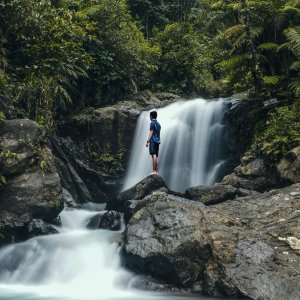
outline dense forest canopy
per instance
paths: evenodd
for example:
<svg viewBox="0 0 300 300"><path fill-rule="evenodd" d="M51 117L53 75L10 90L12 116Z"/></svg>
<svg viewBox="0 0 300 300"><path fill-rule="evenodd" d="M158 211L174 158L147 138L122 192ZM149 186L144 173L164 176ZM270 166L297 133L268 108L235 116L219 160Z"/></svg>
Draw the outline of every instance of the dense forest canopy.
<svg viewBox="0 0 300 300"><path fill-rule="evenodd" d="M156 91L170 91L184 95L227 96L240 92L247 93L257 100L259 110L262 106L262 100L277 98L279 109L271 113L268 128L256 138L262 150L276 157L299 143L300 69L300 1L295 0L128 0L0 0L0 97L12 99L19 117L30 117L49 129L53 128L53 121L87 106L101 106L144 89ZM286 132L275 128L278 120L284 121L291 136L286 137ZM1 112L0 119L6 118Z"/></svg>

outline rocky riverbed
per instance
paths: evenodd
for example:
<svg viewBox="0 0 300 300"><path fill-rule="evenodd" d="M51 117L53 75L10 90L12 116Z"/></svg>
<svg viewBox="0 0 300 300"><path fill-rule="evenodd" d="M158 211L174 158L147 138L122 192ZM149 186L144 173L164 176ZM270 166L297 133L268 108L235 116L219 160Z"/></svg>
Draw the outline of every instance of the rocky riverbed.
<svg viewBox="0 0 300 300"><path fill-rule="evenodd" d="M124 257L127 267L137 272L150 275L164 283L172 284L178 287L187 287L191 288L198 286L202 292L209 295L246 296L252 299L288 299L295 300L300 298L300 257L300 184L295 184L285 188L246 197L241 197L218 204L207 206L199 202L170 194L166 191L152 190L148 195L141 199L125 200L131 204L135 201L135 205L129 218L125 234ZM155 185L163 179L154 176L147 179L149 185L150 180ZM140 188L138 183L135 189Z"/></svg>

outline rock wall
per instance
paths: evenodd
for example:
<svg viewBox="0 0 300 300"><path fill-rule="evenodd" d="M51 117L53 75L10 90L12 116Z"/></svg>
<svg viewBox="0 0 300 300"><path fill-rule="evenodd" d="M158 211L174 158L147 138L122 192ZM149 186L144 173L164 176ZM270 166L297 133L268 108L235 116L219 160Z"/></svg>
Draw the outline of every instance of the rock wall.
<svg viewBox="0 0 300 300"><path fill-rule="evenodd" d="M100 151L114 153L118 151L121 147L125 147L129 152L131 147L131 146L136 124L138 117L141 111L164 106L168 104L181 99L180 97L173 94L167 93L154 94L149 91L144 91L134 96L130 99L119 101L114 105L97 108L98 109L89 108L79 114L76 114L67 121L60 124L58 128L58 135L62 137L70 137L75 141L85 141L89 139L96 142L99 142Z"/></svg>
<svg viewBox="0 0 300 300"><path fill-rule="evenodd" d="M41 227L45 229L44 222L50 222L55 219L63 207L62 194L60 179L54 165L54 158L48 144L44 131L40 128L36 122L26 119L15 119L6 121L0 124L0 173L3 175L0 187L0 244L23 240L33 235L37 231L42 232Z"/></svg>

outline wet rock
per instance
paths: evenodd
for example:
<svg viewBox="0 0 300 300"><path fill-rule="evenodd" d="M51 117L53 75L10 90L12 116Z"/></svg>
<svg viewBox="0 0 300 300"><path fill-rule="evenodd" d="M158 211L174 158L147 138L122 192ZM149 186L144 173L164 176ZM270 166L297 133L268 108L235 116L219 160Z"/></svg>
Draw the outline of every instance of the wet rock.
<svg viewBox="0 0 300 300"><path fill-rule="evenodd" d="M55 234L59 232L51 225L46 223L42 220L38 219L33 219L27 224L28 238L29 238L42 235Z"/></svg>
<svg viewBox="0 0 300 300"><path fill-rule="evenodd" d="M119 194L117 198L115 199L110 200L107 204L107 209L110 210L112 209L123 212L125 211L125 206L128 207L128 206L129 205L124 203L128 200L141 200L152 192L162 188L167 188L167 186L162 177L161 177L157 175L150 175L135 185L131 188Z"/></svg>
<svg viewBox="0 0 300 300"><path fill-rule="evenodd" d="M63 201L66 206L66 207L71 208L78 208L76 209L80 208L80 205L77 203L76 203L69 191L63 188L62 191L62 193Z"/></svg>
<svg viewBox="0 0 300 300"><path fill-rule="evenodd" d="M87 224L87 228L94 229L105 229L115 231L117 231L121 229L121 224L122 220L121 215L119 212L113 211L109 211L103 214L98 214L91 218Z"/></svg>
<svg viewBox="0 0 300 300"><path fill-rule="evenodd" d="M211 206L205 206L198 202L185 199L164 193L156 192L144 198L141 202L149 201L135 212L129 221L125 236L124 256L127 266L136 271L150 275L164 283L173 284L180 287L191 287L200 282L204 293L211 295L246 296L252 299L262 299L266 300L283 299L294 300L300 298L300 271L299 240L300 228L299 224L300 210L300 183L289 187L264 193L236 199Z"/></svg>
<svg viewBox="0 0 300 300"><path fill-rule="evenodd" d="M188 188L185 193L185 197L189 199L198 201L206 205L211 205L223 202L230 199L234 199L237 193L237 189L229 185L217 185L210 187L200 186L196 187Z"/></svg>
<svg viewBox="0 0 300 300"><path fill-rule="evenodd" d="M298 146L287 153L286 157L282 159L278 165L277 164L277 169L280 175L283 180L287 180L294 183L299 183L300 181L300 146Z"/></svg>

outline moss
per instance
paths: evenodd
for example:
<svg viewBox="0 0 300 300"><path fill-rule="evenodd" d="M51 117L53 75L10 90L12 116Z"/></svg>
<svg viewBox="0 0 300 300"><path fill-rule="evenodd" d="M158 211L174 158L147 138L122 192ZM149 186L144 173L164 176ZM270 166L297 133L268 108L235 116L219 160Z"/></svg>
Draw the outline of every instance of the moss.
<svg viewBox="0 0 300 300"><path fill-rule="evenodd" d="M5 165L12 165L18 160L19 156L18 154L9 150L2 150L0 153L0 159L2 159L2 163ZM0 175L0 185L1 183L1 182L5 182L5 177L4 179L2 175L2 181Z"/></svg>
<svg viewBox="0 0 300 300"><path fill-rule="evenodd" d="M6 119L6 118L5 114L1 111L0 112L0 124L2 124Z"/></svg>
<svg viewBox="0 0 300 300"><path fill-rule="evenodd" d="M40 146L38 146L34 149L36 149L37 155L36 159L41 170L43 174L48 174L52 172L52 161L51 163L49 152L47 148Z"/></svg>
<svg viewBox="0 0 300 300"><path fill-rule="evenodd" d="M124 172L125 170L125 164L126 150L123 145L116 153L108 152L103 152L101 145L99 142L91 139L87 139L86 144L87 150L92 159L96 161L103 172L113 175L117 175Z"/></svg>

